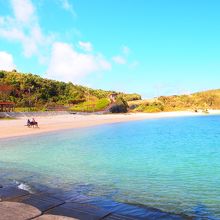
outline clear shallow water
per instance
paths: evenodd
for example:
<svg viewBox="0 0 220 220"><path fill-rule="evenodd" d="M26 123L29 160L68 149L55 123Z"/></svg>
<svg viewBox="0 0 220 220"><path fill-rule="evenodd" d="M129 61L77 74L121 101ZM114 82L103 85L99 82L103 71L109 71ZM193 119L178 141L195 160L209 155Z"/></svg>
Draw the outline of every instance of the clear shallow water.
<svg viewBox="0 0 220 220"><path fill-rule="evenodd" d="M38 183L50 187L70 189L73 185L85 195L105 198L120 202L145 205L168 212L198 216L206 216L212 219L220 219L220 116L204 116L202 117L190 117L159 119L106 125L83 129L65 131L28 137L0 140L0 178L24 181L30 184Z"/></svg>

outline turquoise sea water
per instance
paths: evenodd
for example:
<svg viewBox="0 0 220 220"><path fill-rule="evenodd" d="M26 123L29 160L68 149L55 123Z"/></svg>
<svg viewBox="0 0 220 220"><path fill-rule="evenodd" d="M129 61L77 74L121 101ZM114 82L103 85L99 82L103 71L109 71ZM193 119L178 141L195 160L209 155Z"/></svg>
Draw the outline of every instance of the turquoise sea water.
<svg viewBox="0 0 220 220"><path fill-rule="evenodd" d="M69 188L73 186L88 196L97 197L119 202L144 205L167 212L196 216L208 217L212 219L220 219L220 116L199 116L197 117L188 117L157 119L104 125L83 129L75 129L39 135L0 140L0 179L19 180L31 185L36 183L55 188Z"/></svg>

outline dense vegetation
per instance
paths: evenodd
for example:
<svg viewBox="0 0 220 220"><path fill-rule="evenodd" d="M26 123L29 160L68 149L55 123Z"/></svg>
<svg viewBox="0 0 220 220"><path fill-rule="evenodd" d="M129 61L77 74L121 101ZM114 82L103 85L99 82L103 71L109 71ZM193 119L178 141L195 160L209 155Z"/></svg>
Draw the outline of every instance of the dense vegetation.
<svg viewBox="0 0 220 220"><path fill-rule="evenodd" d="M0 101L10 101L16 103L16 109L22 111L26 109L29 110L45 110L53 107L62 106L72 110L79 111L97 111L105 109L110 103L108 96L112 93L116 93L121 96L124 100L128 101L141 99L141 96L137 94L126 94L113 91L98 90L74 84L70 82L67 83L43 78L37 75L20 73L15 70L11 72L4 71L0 71Z"/></svg>
<svg viewBox="0 0 220 220"><path fill-rule="evenodd" d="M144 101L146 100L141 101L137 101L129 102L129 106L136 112L151 112L172 111L190 110L194 111L198 110L215 109L220 109L220 89L216 90L212 90L201 92L196 93L189 95L182 95L166 96L162 96L158 98L152 100Z"/></svg>
<svg viewBox="0 0 220 220"><path fill-rule="evenodd" d="M191 110L220 109L220 90L212 90L186 95L163 96L150 100L141 100L141 96L137 94L128 94L112 91L108 91L97 89L93 89L68 82L68 83L43 78L37 75L20 73L16 71L9 72L5 71L0 71L0 101L10 101L16 103L16 111L33 110L48 110L60 107L75 111L80 111L91 112L100 111L108 109L113 113L122 112L127 112L129 103L130 111L137 112L155 112L170 111ZM113 106L109 98L110 93L117 93L117 98Z"/></svg>

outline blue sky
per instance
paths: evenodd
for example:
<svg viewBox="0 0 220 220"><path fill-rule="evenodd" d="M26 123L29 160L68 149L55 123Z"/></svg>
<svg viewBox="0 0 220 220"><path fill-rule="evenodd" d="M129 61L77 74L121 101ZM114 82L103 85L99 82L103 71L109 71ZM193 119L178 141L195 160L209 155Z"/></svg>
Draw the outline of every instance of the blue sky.
<svg viewBox="0 0 220 220"><path fill-rule="evenodd" d="M145 98L163 95L186 93L215 88L219 88L220 72L220 0L214 0L106 0L0 0L0 69L10 69L15 68L23 72L31 72L46 77L85 85L96 88L140 93Z"/></svg>

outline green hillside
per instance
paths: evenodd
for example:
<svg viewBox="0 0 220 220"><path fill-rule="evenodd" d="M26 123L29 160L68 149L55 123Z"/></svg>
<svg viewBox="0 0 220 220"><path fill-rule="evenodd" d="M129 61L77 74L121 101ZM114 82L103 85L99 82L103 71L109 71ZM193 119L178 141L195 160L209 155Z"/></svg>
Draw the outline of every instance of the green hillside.
<svg viewBox="0 0 220 220"><path fill-rule="evenodd" d="M157 98L146 100L141 100L141 96L137 94L129 94L113 91L107 91L99 89L92 89L84 86L76 85L70 82L69 83L43 78L37 75L20 73L16 71L9 72L5 71L0 71L0 102L9 101L15 103L15 111L27 111L50 110L64 108L69 110L90 112L95 111L100 111L106 109L110 104L109 95L113 93L117 93L117 102L121 103L120 99L127 102L132 112L151 112L174 111L178 111L187 110L194 111L199 109L203 110L208 109L220 109L220 89L206 91L185 95L161 96Z"/></svg>
<svg viewBox="0 0 220 220"><path fill-rule="evenodd" d="M176 111L191 110L189 111L212 109L220 109L220 89L215 89L217 90L211 90L200 92L195 93L188 95L181 95L165 96L161 96L157 98L151 100L147 100L133 101L129 102L129 105L134 112L153 112L172 111Z"/></svg>
<svg viewBox="0 0 220 220"><path fill-rule="evenodd" d="M16 109L18 111L30 110L34 111L41 110L46 110L61 107L66 107L66 108L78 111L97 111L105 109L110 103L110 101L108 98L109 94L116 93L120 96L126 101L135 100L141 99L141 96L137 94L127 94L119 92L111 91L107 91L99 89L93 89L86 87L74 84L70 82L68 83L43 78L37 75L20 73L16 71L9 72L5 71L0 71L0 101L10 101L15 103Z"/></svg>

